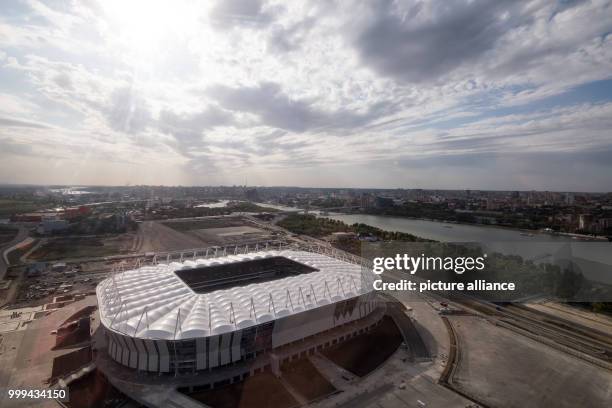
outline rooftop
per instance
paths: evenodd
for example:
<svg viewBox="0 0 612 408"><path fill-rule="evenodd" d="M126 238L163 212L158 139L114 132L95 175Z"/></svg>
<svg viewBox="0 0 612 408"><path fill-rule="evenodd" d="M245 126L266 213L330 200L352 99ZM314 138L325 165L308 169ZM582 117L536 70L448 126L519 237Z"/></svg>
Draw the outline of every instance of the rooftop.
<svg viewBox="0 0 612 408"><path fill-rule="evenodd" d="M146 266L116 274L100 283L96 289L102 322L107 328L126 335L146 339L161 339L178 340L220 334L256 325L279 318L358 296L370 292L372 288L369 282L373 275L363 271L361 266L323 254L294 250L259 252L205 259L197 259Z"/></svg>

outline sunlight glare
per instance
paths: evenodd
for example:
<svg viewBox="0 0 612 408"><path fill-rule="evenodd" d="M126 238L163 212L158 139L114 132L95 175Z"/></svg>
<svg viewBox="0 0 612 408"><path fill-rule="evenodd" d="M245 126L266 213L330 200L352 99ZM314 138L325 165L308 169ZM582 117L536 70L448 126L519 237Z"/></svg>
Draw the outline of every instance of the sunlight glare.
<svg viewBox="0 0 612 408"><path fill-rule="evenodd" d="M115 31L114 34L122 45L132 52L143 55L154 53L167 38L172 38L179 41L186 41L196 33L199 24L200 6L195 2L187 0L160 1L134 0L102 0L100 4L106 15L109 26L108 29Z"/></svg>

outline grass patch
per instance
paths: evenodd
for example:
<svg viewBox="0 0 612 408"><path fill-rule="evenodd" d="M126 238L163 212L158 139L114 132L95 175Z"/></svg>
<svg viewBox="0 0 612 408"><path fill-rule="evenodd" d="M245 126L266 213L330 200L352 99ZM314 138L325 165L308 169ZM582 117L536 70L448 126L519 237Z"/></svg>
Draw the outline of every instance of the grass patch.
<svg viewBox="0 0 612 408"><path fill-rule="evenodd" d="M321 237L329 235L335 232L353 232L360 235L376 237L378 239L385 241L422 242L435 242L406 233L394 231L388 231L361 223L357 223L349 225L341 221L309 214L290 214L282 220L277 223L277 225L286 229L293 233L307 235L314 237Z"/></svg>
<svg viewBox="0 0 612 408"><path fill-rule="evenodd" d="M108 256L128 253L133 239L131 235L125 234L120 235L97 237L80 237L58 238L49 241L35 250L32 254L29 255L28 259L37 261L42 260L55 260L67 258L98 257Z"/></svg>
<svg viewBox="0 0 612 408"><path fill-rule="evenodd" d="M325 218L319 218L313 215L290 214L276 224L286 229L293 233L307 235L315 237L322 237L337 232L347 232L352 230L350 226L341 221Z"/></svg>
<svg viewBox="0 0 612 408"><path fill-rule="evenodd" d="M8 218L15 214L35 211L47 208L53 204L46 202L41 202L26 200L0 199L0 218Z"/></svg>

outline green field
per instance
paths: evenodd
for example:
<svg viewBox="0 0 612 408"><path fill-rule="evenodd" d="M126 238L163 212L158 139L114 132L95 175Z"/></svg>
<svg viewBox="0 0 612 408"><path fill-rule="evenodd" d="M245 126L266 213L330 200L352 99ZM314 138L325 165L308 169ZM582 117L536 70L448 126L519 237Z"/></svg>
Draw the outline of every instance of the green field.
<svg viewBox="0 0 612 408"><path fill-rule="evenodd" d="M5 199L0 199L0 218L8 218L15 214L35 211L47 208L53 205L52 203L40 201L21 200Z"/></svg>
<svg viewBox="0 0 612 408"><path fill-rule="evenodd" d="M306 235L314 237L322 237L337 232L346 232L353 231L351 227L341 221L325 218L319 218L313 215L295 214L291 214L276 224L294 233Z"/></svg>
<svg viewBox="0 0 612 408"><path fill-rule="evenodd" d="M84 237L56 238L42 245L29 255L27 259L36 261L43 260L57 260L74 258L95 257L99 257L117 255L128 253L132 245L133 239L133 235L129 234L119 234L119 235Z"/></svg>

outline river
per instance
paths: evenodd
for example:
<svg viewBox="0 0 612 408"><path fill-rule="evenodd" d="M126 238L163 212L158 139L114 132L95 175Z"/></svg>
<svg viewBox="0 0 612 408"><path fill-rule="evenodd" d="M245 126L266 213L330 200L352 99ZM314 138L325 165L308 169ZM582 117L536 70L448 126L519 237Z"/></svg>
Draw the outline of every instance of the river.
<svg viewBox="0 0 612 408"><path fill-rule="evenodd" d="M560 242L572 242L573 240L569 237L536 232L527 233L520 230L491 226L486 226L458 224L398 217L357 214L340 214L330 213L327 217L342 221L348 224L363 223L385 230L409 233L422 238L446 242L483 242L508 241L531 242L535 240L539 241Z"/></svg>
<svg viewBox="0 0 612 408"><path fill-rule="evenodd" d="M409 233L422 238L445 242L473 242L481 244L486 250L508 254L519 255L526 259L532 260L536 262L548 262L557 263L571 259L579 265L588 278L602 282L612 283L612 243L599 241L578 241L569 236L557 235L534 231L530 232L515 229L498 227L447 223L443 222L396 217L359 214L339 214L331 213L326 217L342 221L348 224L362 223L385 230Z"/></svg>
<svg viewBox="0 0 612 408"><path fill-rule="evenodd" d="M569 236L551 234L535 231L523 231L517 229L489 226L458 224L398 217L361 214L351 214L329 213L326 217L344 222L347 224L362 223L388 231L397 231L411 234L422 238L445 242L472 242L481 244L486 251L517 255L536 262L549 262L556 263L569 260L579 263L586 276L594 280L612 284L612 243L597 241L579 241ZM300 211L300 209L291 207L259 203L260 205L279 209L285 211ZM314 210L312 214L320 214Z"/></svg>
<svg viewBox="0 0 612 408"><path fill-rule="evenodd" d="M422 238L446 242L485 242L506 241L533 242L534 240L560 243L573 241L571 237L535 232L527 232L515 229L498 227L447 223L437 221L423 220L399 217L358 214L329 213L325 217L342 221L350 225L356 223L362 223L385 230L408 233ZM267 203L254 203L261 206L288 212L304 211L299 208ZM321 216L319 211L311 211L312 214Z"/></svg>

